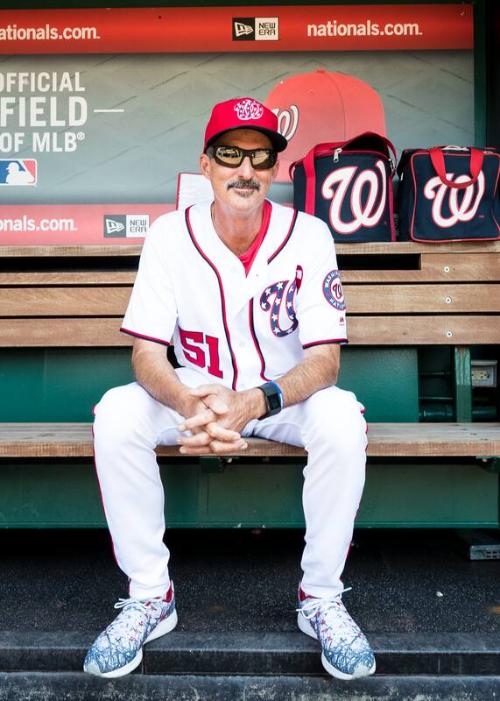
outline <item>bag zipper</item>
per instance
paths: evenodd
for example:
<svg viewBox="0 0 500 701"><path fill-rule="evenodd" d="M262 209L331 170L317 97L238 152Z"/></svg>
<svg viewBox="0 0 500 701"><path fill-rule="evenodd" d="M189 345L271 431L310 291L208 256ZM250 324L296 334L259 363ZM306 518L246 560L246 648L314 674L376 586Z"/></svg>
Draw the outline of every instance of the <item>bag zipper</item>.
<svg viewBox="0 0 500 701"><path fill-rule="evenodd" d="M333 161L334 163L338 163L339 162L340 154L341 153L343 149L340 147L341 148L337 148L334 150Z"/></svg>

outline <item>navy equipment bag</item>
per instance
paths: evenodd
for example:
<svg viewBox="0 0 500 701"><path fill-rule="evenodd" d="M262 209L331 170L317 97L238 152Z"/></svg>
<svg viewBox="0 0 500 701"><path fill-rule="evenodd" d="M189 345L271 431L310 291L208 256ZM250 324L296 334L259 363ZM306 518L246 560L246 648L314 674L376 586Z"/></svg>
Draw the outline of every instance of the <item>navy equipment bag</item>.
<svg viewBox="0 0 500 701"><path fill-rule="evenodd" d="M400 179L398 195L399 209L399 239L426 242L493 240L500 238L500 203L498 190L500 169L500 154L493 148L475 148L451 146L441 146L428 149L408 149L403 151L397 170Z"/></svg>
<svg viewBox="0 0 500 701"><path fill-rule="evenodd" d="M291 164L290 173L293 184L293 203L295 208L317 216L327 223L336 242L393 241L396 237L393 210L393 191L392 180L396 155L393 145L387 138L372 132L366 132L346 141L333 143L322 143L315 146L301 159Z"/></svg>

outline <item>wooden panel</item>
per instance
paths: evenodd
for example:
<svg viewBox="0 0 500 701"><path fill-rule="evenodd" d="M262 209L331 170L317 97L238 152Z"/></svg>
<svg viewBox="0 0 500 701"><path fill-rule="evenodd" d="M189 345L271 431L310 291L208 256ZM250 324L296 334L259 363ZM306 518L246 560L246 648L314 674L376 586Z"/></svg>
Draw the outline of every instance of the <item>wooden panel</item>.
<svg viewBox="0 0 500 701"><path fill-rule="evenodd" d="M344 290L346 299L347 309L350 314L369 313L423 313L432 312L447 313L470 312L500 312L500 284L455 284L418 285L345 285Z"/></svg>
<svg viewBox="0 0 500 701"><path fill-rule="evenodd" d="M123 318L130 295L131 287L43 287L27 288L23 287L5 288L0 288L0 316L19 317L30 316L119 316Z"/></svg>
<svg viewBox="0 0 500 701"><path fill-rule="evenodd" d="M94 271L68 271L46 272L4 272L0 271L0 286L15 286L80 285L132 285L136 276L136 270L107 270L101 269Z"/></svg>
<svg viewBox="0 0 500 701"><path fill-rule="evenodd" d="M362 255L373 254L378 255L382 254L393 255L424 253L447 253L454 252L467 254L470 253L486 253L495 252L500 253L500 241L467 242L447 243L433 243L425 244L408 241L397 241L393 242L351 243L353 244L336 242L335 246L337 254L347 255L345 254Z"/></svg>
<svg viewBox="0 0 500 701"><path fill-rule="evenodd" d="M439 345L445 344L452 345L483 345L500 343L500 316L472 316L450 315L448 316L401 316L397 317L385 316L374 317L364 316L352 316L348 322L348 336L350 345Z"/></svg>
<svg viewBox="0 0 500 701"><path fill-rule="evenodd" d="M74 245L30 246L0 246L0 257L11 258L29 257L38 258L81 257L96 257L123 256L128 257L141 255L142 245L110 245L104 244L102 245Z"/></svg>
<svg viewBox="0 0 500 701"><path fill-rule="evenodd" d="M459 281L500 281L500 251L497 253L477 253L464 255L462 254L421 254L421 267L423 272L435 275L435 279L449 279Z"/></svg>
<svg viewBox="0 0 500 701"><path fill-rule="evenodd" d="M454 424L370 424L368 434L369 441L368 455L374 457L459 457L485 457L500 456L500 423ZM93 457L91 428L90 424L6 424L0 424L0 457L6 458L33 457ZM294 446L258 439L248 439L249 450L235 452L235 456L305 457L305 451ZM177 446L159 447L157 453L162 456L181 457Z"/></svg>
<svg viewBox="0 0 500 701"><path fill-rule="evenodd" d="M353 316L348 320L349 345L451 345L475 345L500 344L500 317L496 316L404 316L395 317L387 316ZM39 318L37 319L0 319L0 347L107 347L132 345L132 339L129 335L118 332L122 318L81 318L51 319Z"/></svg>
<svg viewBox="0 0 500 701"><path fill-rule="evenodd" d="M420 285L357 285L345 284L344 289L349 314L361 314L382 313L386 314L425 313L496 312L500 312L500 284L449 284ZM94 286L85 287L73 286L59 287L0 287L0 316L6 317L65 316L123 316L131 293L131 285L115 286Z"/></svg>
<svg viewBox="0 0 500 701"><path fill-rule="evenodd" d="M336 243L337 253L358 255L377 254L430 253L446 253L450 252L469 253L476 252L480 253L493 252L500 252L500 241L429 244L422 244L409 241L352 244ZM96 257L123 256L128 257L141 255L142 245L104 244L102 245L79 245L75 246L67 245L39 246L0 246L0 257L12 258L27 257L41 258L60 257Z"/></svg>
<svg viewBox="0 0 500 701"><path fill-rule="evenodd" d="M367 455L385 457L411 456L420 457L456 457L463 456L486 457L494 457L499 454L500 446L500 423L446 423L424 424L413 423L401 424L370 424L368 432L369 446Z"/></svg>
<svg viewBox="0 0 500 701"><path fill-rule="evenodd" d="M0 347L102 347L125 346L132 344L132 339L129 335L119 332L121 318L108 319L104 318L86 318L50 319L41 318L37 319L0 319Z"/></svg>
<svg viewBox="0 0 500 701"><path fill-rule="evenodd" d="M398 282L403 283L424 282L444 282L448 281L463 282L490 282L500 281L500 253L475 253L467 254L451 253L422 253L419 257L420 265L419 269L402 269L392 270L380 269L358 270L340 270L343 283L354 282Z"/></svg>

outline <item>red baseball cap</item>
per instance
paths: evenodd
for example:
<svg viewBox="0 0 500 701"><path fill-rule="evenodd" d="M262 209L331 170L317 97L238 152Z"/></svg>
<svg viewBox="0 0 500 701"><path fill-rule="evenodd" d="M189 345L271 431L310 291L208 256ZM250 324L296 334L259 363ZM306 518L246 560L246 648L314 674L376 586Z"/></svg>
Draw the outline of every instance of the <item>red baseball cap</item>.
<svg viewBox="0 0 500 701"><path fill-rule="evenodd" d="M266 106L277 115L279 129L288 140L287 152L281 160L276 182L289 182L288 170L291 163L304 157L311 147L318 143L344 141L366 131L373 131L382 135L386 134L384 107L380 96L369 84L354 76L320 69L312 72L293 75L279 82L271 91L265 101Z"/></svg>
<svg viewBox="0 0 500 701"><path fill-rule="evenodd" d="M252 129L264 133L271 141L275 150L279 152L283 151L288 143L286 138L278 132L278 118L270 109L255 99L248 97L242 97L221 102L215 105L213 109L205 131L204 152L222 133L237 129Z"/></svg>

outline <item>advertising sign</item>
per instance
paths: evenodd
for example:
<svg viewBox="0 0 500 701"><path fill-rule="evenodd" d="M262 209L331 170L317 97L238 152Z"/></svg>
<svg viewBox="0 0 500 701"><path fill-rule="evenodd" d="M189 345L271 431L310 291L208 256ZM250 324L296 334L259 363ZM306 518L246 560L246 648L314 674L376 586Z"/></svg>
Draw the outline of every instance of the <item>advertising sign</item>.
<svg viewBox="0 0 500 701"><path fill-rule="evenodd" d="M388 136L399 148L447 143L468 144L473 142L473 21L471 4L415 5L93 9L0 11L0 96L0 245L91 244L140 243L153 219L176 206L179 173L197 173L204 128L214 103L231 97L249 95L265 102L278 116L280 130L289 140L271 196L278 201L291 202L289 163L303 155L314 143L344 139L368 129Z"/></svg>

